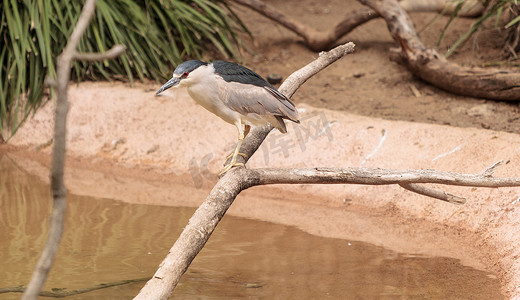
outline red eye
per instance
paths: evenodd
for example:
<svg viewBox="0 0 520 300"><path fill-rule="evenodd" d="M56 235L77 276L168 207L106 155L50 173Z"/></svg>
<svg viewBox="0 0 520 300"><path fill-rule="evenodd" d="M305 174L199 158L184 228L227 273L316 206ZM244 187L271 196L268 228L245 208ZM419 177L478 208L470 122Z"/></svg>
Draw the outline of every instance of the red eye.
<svg viewBox="0 0 520 300"><path fill-rule="evenodd" d="M184 72L182 76L185 78L189 75L189 72L185 72L185 74Z"/></svg>

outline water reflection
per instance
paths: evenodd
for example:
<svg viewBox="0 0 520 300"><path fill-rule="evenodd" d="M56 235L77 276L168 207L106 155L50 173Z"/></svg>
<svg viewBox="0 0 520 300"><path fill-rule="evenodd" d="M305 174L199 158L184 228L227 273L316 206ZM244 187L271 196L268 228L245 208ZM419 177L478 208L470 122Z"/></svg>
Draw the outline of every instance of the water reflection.
<svg viewBox="0 0 520 300"><path fill-rule="evenodd" d="M418 257L398 254L380 247L358 242L323 238L310 235L291 227L226 216L202 252L195 260L176 290L174 298L185 299L234 299L238 298L269 299L357 299L390 298L408 299L413 298L446 299L501 299L498 282L483 272L460 265L455 259ZM97 199L69 194L65 231L55 264L44 290L55 288L80 289L103 283L150 277L193 212L193 208L152 206L129 204L108 199ZM0 159L0 247L1 287L26 285L46 239L51 200L48 186L17 168L15 164L5 157ZM144 283L140 282L67 297L69 299L127 299L137 294ZM20 294L0 294L0 299L19 299Z"/></svg>

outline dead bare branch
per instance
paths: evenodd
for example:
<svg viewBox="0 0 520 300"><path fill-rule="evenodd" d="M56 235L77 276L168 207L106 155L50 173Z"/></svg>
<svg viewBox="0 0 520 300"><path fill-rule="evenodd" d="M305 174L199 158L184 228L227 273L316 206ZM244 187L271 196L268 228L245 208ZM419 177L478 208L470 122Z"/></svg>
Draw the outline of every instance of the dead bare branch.
<svg viewBox="0 0 520 300"><path fill-rule="evenodd" d="M217 183L201 206L197 209L187 225L152 278L146 284L134 299L165 299L169 298L181 278L195 257L203 247L217 225L240 191L248 188L252 182L245 181L243 176L248 170L241 168L234 168L226 173ZM322 54L315 60L306 66L290 75L280 88L280 92L289 97L308 79L345 55L354 51L354 43L347 43ZM258 148L272 128L268 126L253 129L246 137L240 151L250 157Z"/></svg>
<svg viewBox="0 0 520 300"><path fill-rule="evenodd" d="M393 170L374 168L323 168L298 169L257 169L249 170L253 173L247 176L252 180L259 180L259 182L254 182L254 185L275 184L293 184L297 183L304 184L358 184L373 185L434 183L436 184L479 187L495 188L500 187L515 187L520 186L520 178L496 178L491 176L487 173L475 174L463 174L430 170Z"/></svg>
<svg viewBox="0 0 520 300"><path fill-rule="evenodd" d="M420 185L420 183L433 183L447 185L467 186L478 187L507 187L520 186L520 178L496 178L492 177L492 172L500 165L500 161L489 168L485 172L478 174L462 174L447 172L443 172L432 170L394 170L359 168L323 168L301 169L252 169L248 175L248 180L252 181L251 185L280 184L353 184L378 185L397 184L410 191L454 204L463 204L466 202L465 198L458 196L439 190Z"/></svg>
<svg viewBox="0 0 520 300"><path fill-rule="evenodd" d="M320 51L329 49L342 37L358 26L381 16L372 10L367 8L363 8L350 13L341 21L331 28L326 32L321 32L284 14L274 8L268 4L260 0L232 0L238 4L248 7L294 32L305 40L305 44L314 51Z"/></svg>
<svg viewBox="0 0 520 300"><path fill-rule="evenodd" d="M399 0L399 3L403 9L404 9L408 12L438 12L442 14L450 15L458 9L457 16L470 17L475 17L479 16L484 12L485 8L481 0L465 0L461 3L456 1L448 0ZM458 7L459 3L462 6Z"/></svg>
<svg viewBox="0 0 520 300"><path fill-rule="evenodd" d="M448 185L483 187L505 187L520 186L520 178L496 178L492 177L492 172L499 166L498 162L481 174L462 174L447 172L443 172L432 170L394 170L359 168L323 168L301 169L252 169L248 175L248 180L252 181L251 185L280 184L353 184L378 185L397 184L410 191L454 204L463 204L466 202L465 198L461 197L439 190L420 185L420 183L432 183Z"/></svg>
<svg viewBox="0 0 520 300"><path fill-rule="evenodd" d="M49 87L56 88L57 86L57 82L52 78L48 75L46 75L44 82L44 86Z"/></svg>
<svg viewBox="0 0 520 300"><path fill-rule="evenodd" d="M412 183L401 183L400 186L409 191L426 196L457 205L466 203L466 199L464 197L460 197L444 191L423 186L423 185Z"/></svg>
<svg viewBox="0 0 520 300"><path fill-rule="evenodd" d="M104 53L86 53L76 52L74 58L76 60L87 61L92 62L96 61L107 60L116 58L122 54L126 49L127 48L123 45L116 45Z"/></svg>
<svg viewBox="0 0 520 300"><path fill-rule="evenodd" d="M351 12L346 15L344 19L332 26L326 32L321 32L282 13L278 10L261 0L232 0L236 3L247 7L278 23L303 38L307 46L314 51L328 50L341 38L357 27L373 19L381 17L379 13L369 8L362 8ZM407 11L415 11L428 12L435 11L449 14L455 10L456 3L444 0L401 0L400 5ZM459 11L457 15L468 16L476 16L483 12L484 6L477 0L466 0Z"/></svg>
<svg viewBox="0 0 520 300"><path fill-rule="evenodd" d="M50 222L49 234L46 244L32 276L29 284L21 299L36 299L47 277L55 257L62 234L66 208L66 189L64 183L63 177L65 161L66 129L66 122L69 103L67 97L67 89L70 78L71 66L73 60L78 56L76 49L79 43L81 37L86 29L95 10L95 0L87 0L84 6L77 23L62 53L57 60L57 80L47 82L54 85L57 91L57 101L55 115L55 121L54 144L52 157L51 176L51 186L53 197L53 207ZM116 46L110 55L121 53L122 46Z"/></svg>
<svg viewBox="0 0 520 300"><path fill-rule="evenodd" d="M502 160L495 163L490 166L485 170L482 172L482 176L489 177L491 177L496 169L504 164Z"/></svg>

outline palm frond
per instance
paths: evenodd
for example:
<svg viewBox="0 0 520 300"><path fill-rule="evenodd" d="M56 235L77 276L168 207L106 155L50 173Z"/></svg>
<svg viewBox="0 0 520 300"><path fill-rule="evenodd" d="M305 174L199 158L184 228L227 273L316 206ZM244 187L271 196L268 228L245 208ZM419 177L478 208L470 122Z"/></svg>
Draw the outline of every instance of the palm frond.
<svg viewBox="0 0 520 300"><path fill-rule="evenodd" d="M239 46L238 31L250 33L237 16L223 0L117 0L98 0L95 17L81 40L78 51L85 52L102 52L121 42L127 47L126 53L117 59L90 63L78 61L73 64L73 80L111 80L125 78L131 82L136 78L142 80L149 79L161 81L169 77L173 66L188 58L200 58L208 48L215 49L224 57L238 57L237 47ZM0 0L0 132L10 129L10 135L15 133L21 122L41 105L45 90L43 85L46 74L53 79L56 75L55 60L62 50L77 20L84 1L70 0Z"/></svg>

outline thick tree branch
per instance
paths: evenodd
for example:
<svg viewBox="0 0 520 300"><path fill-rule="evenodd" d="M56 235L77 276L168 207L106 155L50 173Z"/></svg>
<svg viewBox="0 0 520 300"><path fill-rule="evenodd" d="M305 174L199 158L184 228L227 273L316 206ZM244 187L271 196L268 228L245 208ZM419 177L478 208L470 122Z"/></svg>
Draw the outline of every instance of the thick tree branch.
<svg viewBox="0 0 520 300"><path fill-rule="evenodd" d="M247 175L251 185L282 184L349 184L382 185L397 184L410 191L454 204L463 204L466 202L465 198L461 197L439 190L420 185L420 183L432 183L448 185L480 187L515 187L520 186L520 178L496 178L492 177L492 172L501 164L497 163L480 174L462 174L429 170L394 170L359 168L322 168L300 169L252 169Z"/></svg>
<svg viewBox="0 0 520 300"><path fill-rule="evenodd" d="M374 185L431 183L448 185L465 186L494 188L499 187L515 187L520 186L520 178L497 178L484 174L462 174L432 170L393 170L374 168L328 168L291 169L255 169L249 170L251 179L255 181L253 185L276 184L357 184Z"/></svg>
<svg viewBox="0 0 520 300"><path fill-rule="evenodd" d="M29 284L21 299L36 299L47 277L55 257L62 234L66 208L66 189L64 183L63 177L65 161L66 131L66 122L69 103L67 97L67 90L70 76L72 61L78 56L76 49L83 34L86 29L95 10L95 0L87 0L82 10L77 23L62 53L58 58L57 65L57 79L52 82L57 91L57 101L55 114L54 143L52 156L51 177L51 186L53 198L53 206L50 223L49 235L46 244L32 276ZM111 55L120 54L123 46L117 46L113 48Z"/></svg>

